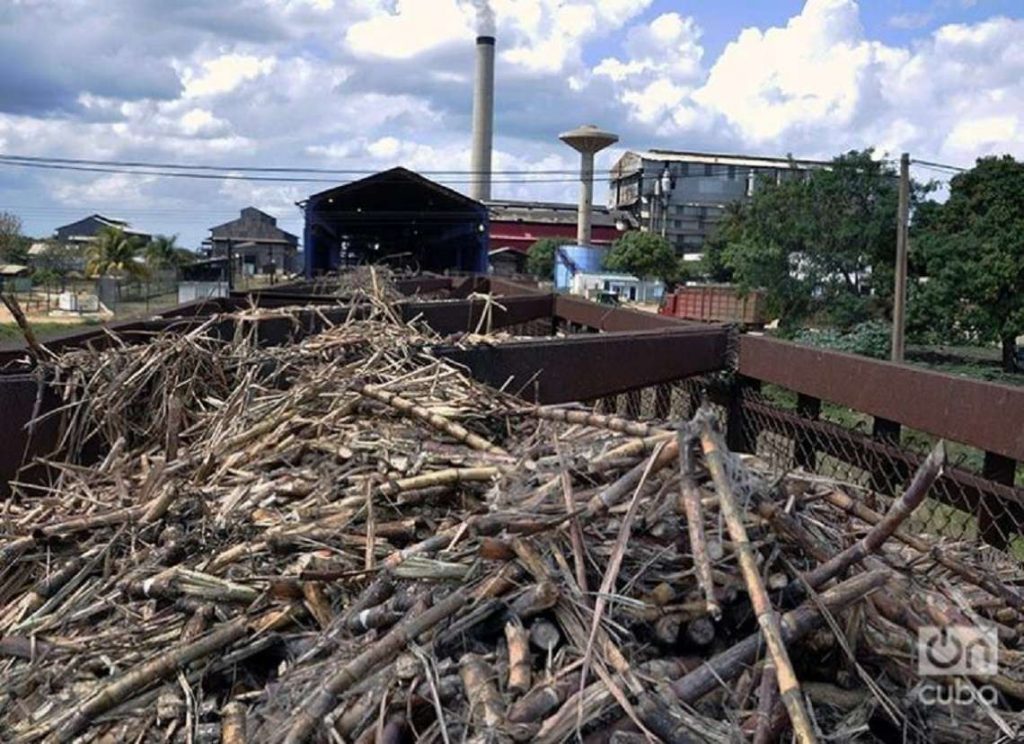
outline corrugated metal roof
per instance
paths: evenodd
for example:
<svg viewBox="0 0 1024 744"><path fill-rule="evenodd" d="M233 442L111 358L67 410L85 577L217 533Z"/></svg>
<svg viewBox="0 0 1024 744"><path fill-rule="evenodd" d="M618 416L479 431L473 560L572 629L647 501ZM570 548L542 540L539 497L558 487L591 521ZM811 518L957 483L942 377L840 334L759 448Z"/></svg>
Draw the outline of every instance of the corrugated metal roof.
<svg viewBox="0 0 1024 744"><path fill-rule="evenodd" d="M550 224L577 224L578 205L565 203L499 200L485 201L492 222L532 222ZM615 227L617 221L621 220L630 225L632 218L628 213L601 206L594 206L592 210L592 224L596 226Z"/></svg>
<svg viewBox="0 0 1024 744"><path fill-rule="evenodd" d="M630 151L624 154L612 169L614 172L623 163L629 159L640 159L667 162L678 162L772 168L789 167L801 169L826 167L832 164L828 161L768 156L756 156L688 151L679 151L656 149L642 151Z"/></svg>

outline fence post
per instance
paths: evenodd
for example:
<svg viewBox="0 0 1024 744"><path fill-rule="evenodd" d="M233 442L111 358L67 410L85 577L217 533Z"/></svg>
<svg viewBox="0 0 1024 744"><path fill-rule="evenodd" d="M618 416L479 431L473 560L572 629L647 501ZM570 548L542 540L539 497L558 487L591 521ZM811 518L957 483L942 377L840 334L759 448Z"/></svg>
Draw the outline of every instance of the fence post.
<svg viewBox="0 0 1024 744"><path fill-rule="evenodd" d="M868 468L871 480L872 494L868 495L869 505L872 509L876 507L874 492L890 494L896 492L896 488L904 475L883 456L879 455L873 458L873 465ZM875 416L872 425L872 438L877 441L899 447L901 438L901 423Z"/></svg>
<svg viewBox="0 0 1024 744"><path fill-rule="evenodd" d="M734 452L745 452L750 453L756 450L758 432L755 423L746 415L743 403L744 396L749 392L758 392L762 381L736 374L729 386L729 395L726 416L726 441L728 448Z"/></svg>
<svg viewBox="0 0 1024 744"><path fill-rule="evenodd" d="M802 429L796 432L794 439L794 461L797 466L812 473L816 470L816 453L814 445L814 434ZM812 421L818 420L821 410L821 399L798 393L796 410L798 415Z"/></svg>
<svg viewBox="0 0 1024 744"><path fill-rule="evenodd" d="M1010 534L1019 531L1012 514L1003 500L988 500L980 497L977 509L979 535L984 541L1000 549L1006 548ZM984 456L983 475L986 479L1011 487L1015 485L1016 461L997 453L985 451Z"/></svg>

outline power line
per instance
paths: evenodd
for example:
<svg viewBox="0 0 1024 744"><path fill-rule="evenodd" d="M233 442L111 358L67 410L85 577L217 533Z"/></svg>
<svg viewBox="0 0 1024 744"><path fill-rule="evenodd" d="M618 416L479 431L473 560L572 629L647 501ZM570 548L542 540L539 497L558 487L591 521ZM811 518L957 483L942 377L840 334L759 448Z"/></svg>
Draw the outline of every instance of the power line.
<svg viewBox="0 0 1024 744"><path fill-rule="evenodd" d="M198 172L147 170L113 167L91 166L19 161L11 161L0 155L0 165L11 166L32 169L151 177L208 180L222 180L254 182L297 183L326 183L336 185L347 185L355 181L324 178L308 177L247 175L240 173ZM492 179L493 184L524 184L575 183L579 178L528 178L519 177ZM465 180L444 178L442 182L450 184L468 184L475 183L476 179ZM404 179L396 177L394 183L406 182Z"/></svg>
<svg viewBox="0 0 1024 744"><path fill-rule="evenodd" d="M0 159L20 162L113 167L126 168L146 168L167 170L270 173L307 173L333 175L372 175L381 171L361 169L333 169L309 167L255 166L224 166L220 165L165 163L140 161L110 160L97 160L19 155L0 153ZM491 169L490 174L509 175L578 175L578 169L520 170L503 170ZM457 170L425 170L417 172L423 175L483 175L485 171Z"/></svg>
<svg viewBox="0 0 1024 744"><path fill-rule="evenodd" d="M948 171L959 173L965 172L969 169L953 165L914 159L911 164L933 169L933 170Z"/></svg>

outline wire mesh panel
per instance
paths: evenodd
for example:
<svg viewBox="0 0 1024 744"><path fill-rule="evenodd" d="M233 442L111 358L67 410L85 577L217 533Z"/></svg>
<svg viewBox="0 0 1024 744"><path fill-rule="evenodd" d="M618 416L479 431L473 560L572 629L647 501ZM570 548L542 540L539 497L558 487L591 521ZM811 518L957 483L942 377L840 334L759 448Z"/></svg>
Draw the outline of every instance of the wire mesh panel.
<svg viewBox="0 0 1024 744"><path fill-rule="evenodd" d="M731 449L753 453L777 476L798 471L827 479L874 509L885 511L892 499L904 491L937 439L920 432L905 430L859 412L810 399L779 388L760 387L724 374L688 378L657 386L636 389L593 402L599 411L631 418L676 423L691 418L702 404L711 407L726 433ZM984 453L966 445L946 442L947 467L923 505L918 508L907 524L914 530L960 540L988 542L1024 561L1024 489L995 482L983 474Z"/></svg>
<svg viewBox="0 0 1024 744"><path fill-rule="evenodd" d="M866 415L805 399L781 396L776 392L740 387L741 414L730 422L742 426L751 450L779 474L799 469L832 479L871 502L877 497L898 496L909 484L915 472L937 440L920 432L902 432L886 423L876 427ZM945 475L932 487L929 500L912 515L912 528L957 539L983 540L1024 558L1024 490L994 482L982 476L983 452L958 443L946 443L947 464Z"/></svg>

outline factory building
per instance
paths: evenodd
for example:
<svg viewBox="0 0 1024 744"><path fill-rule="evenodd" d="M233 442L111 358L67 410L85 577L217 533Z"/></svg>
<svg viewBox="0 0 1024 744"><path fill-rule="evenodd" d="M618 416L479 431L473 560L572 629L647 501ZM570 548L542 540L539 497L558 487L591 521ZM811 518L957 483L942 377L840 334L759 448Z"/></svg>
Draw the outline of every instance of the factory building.
<svg viewBox="0 0 1024 744"><path fill-rule="evenodd" d="M305 275L310 277L360 264L385 263L395 268L429 272L486 272L488 265L488 213L485 205L411 171L398 167L312 195L299 204L305 215L304 243Z"/></svg>
<svg viewBox="0 0 1024 744"><path fill-rule="evenodd" d="M750 198L756 188L767 179L777 182L785 178L802 177L811 170L828 166L827 162L773 157L758 157L661 150L627 151L613 166L610 173L609 203L612 208L629 212L644 230L664 235L679 254L690 260L700 260L704 243L724 214L727 205Z"/></svg>

